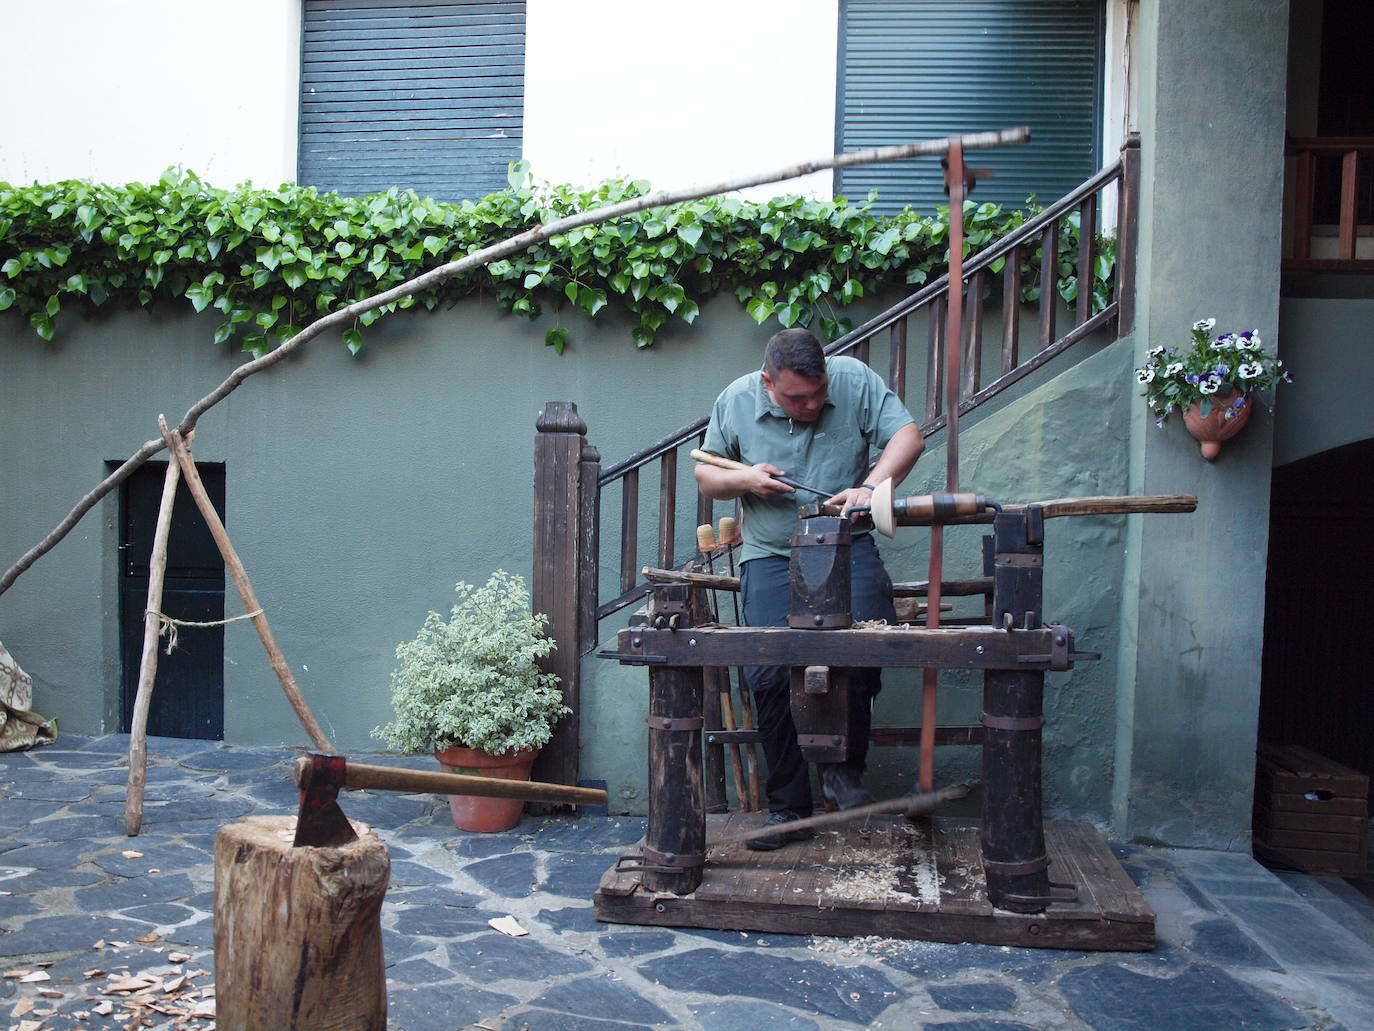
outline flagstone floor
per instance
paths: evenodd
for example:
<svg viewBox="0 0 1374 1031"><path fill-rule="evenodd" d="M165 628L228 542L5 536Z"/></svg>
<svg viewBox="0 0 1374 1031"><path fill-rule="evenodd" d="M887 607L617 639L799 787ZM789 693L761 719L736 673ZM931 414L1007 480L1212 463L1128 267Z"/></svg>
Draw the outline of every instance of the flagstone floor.
<svg viewBox="0 0 1374 1031"><path fill-rule="evenodd" d="M477 835L454 831L443 799L427 796L349 793L342 802L349 817L372 824L389 847L393 866L383 919L391 1028L397 1031L625 1031L644 1028L692 1031L808 1031L867 1028L967 1031L1232 1031L1372 1031L1374 1027L1374 902L1345 880L1269 871L1244 854L1112 845L1158 914L1158 948L1152 953L1098 953L619 926L597 921L590 900L603 872L643 834L643 820L625 817L528 818L511 834ZM219 826L251 813L293 813L297 796L290 779L291 750L222 747L210 742L153 739L142 833L133 839L124 834L127 736L64 737L55 746L0 757L0 1025L19 1031L141 1027L203 1031L213 1026L213 838ZM512 916L529 934L515 938L494 930L487 921Z"/></svg>

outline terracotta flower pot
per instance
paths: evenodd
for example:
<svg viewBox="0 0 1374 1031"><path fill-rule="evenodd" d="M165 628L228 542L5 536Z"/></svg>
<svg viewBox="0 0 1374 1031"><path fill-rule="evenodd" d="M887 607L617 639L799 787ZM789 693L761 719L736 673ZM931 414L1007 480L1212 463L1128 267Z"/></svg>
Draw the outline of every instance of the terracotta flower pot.
<svg viewBox="0 0 1374 1031"><path fill-rule="evenodd" d="M1249 397L1244 397L1236 390L1225 396L1218 395L1213 398L1210 413L1204 420L1199 413L1200 405L1196 402L1183 412L1185 425L1193 437L1199 441L1202 456L1209 461L1214 460L1220 452L1221 442L1229 439L1240 431L1248 420L1253 406ZM1238 408L1234 406L1239 397L1244 403Z"/></svg>
<svg viewBox="0 0 1374 1031"><path fill-rule="evenodd" d="M436 757L446 772L515 780L528 780L539 749L528 749L493 755L480 750L458 747L435 750ZM458 829L477 832L498 832L512 829L517 826L522 815L524 802L518 799L506 799L477 796L448 795L454 824Z"/></svg>

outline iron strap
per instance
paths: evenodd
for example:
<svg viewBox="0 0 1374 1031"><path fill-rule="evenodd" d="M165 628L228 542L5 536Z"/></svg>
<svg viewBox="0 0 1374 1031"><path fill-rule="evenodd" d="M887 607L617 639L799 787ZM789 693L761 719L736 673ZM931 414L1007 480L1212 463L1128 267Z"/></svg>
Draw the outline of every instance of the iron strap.
<svg viewBox="0 0 1374 1031"><path fill-rule="evenodd" d="M985 713L980 716L980 724L991 729L1010 731L1027 731L1041 729L1045 723L1045 717L1042 715L1022 717L1004 716L996 716Z"/></svg>
<svg viewBox="0 0 1374 1031"><path fill-rule="evenodd" d="M798 743L801 747L819 747L844 746L846 739L845 735L833 734L798 734L796 738Z"/></svg>
<svg viewBox="0 0 1374 1031"><path fill-rule="evenodd" d="M1043 854L1038 858L1022 862L1002 862L984 858L981 863L987 873L1004 876L1016 876L1037 873L1048 868L1050 864L1050 860L1047 854Z"/></svg>
<svg viewBox="0 0 1374 1031"><path fill-rule="evenodd" d="M1034 553L1004 553L1000 552L995 555L995 565L1000 566L1029 567L1043 567L1043 554L1038 552Z"/></svg>
<svg viewBox="0 0 1374 1031"><path fill-rule="evenodd" d="M693 731L703 729L705 721L702 716L690 717L681 717L675 718L650 715L645 718L646 724L652 729L666 731Z"/></svg>

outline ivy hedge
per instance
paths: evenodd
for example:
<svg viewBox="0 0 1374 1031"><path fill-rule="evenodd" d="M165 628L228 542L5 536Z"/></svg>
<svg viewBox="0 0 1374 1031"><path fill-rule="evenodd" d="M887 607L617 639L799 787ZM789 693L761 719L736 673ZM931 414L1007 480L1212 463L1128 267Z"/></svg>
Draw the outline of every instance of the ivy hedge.
<svg viewBox="0 0 1374 1031"><path fill-rule="evenodd" d="M249 353L264 353L322 315L407 281L430 268L558 218L648 193L648 182L611 180L591 190L533 183L523 164L515 164L506 190L473 201L442 203L400 189L354 198L288 185L275 190L214 188L189 171L169 170L155 184L114 186L78 180L18 187L0 183L0 310L16 310L45 341L54 338L59 312L188 302L199 312L214 308L221 316L213 337L217 345L236 338ZM353 353L362 348L364 327L396 308L449 306L470 295L490 296L510 312L532 318L572 307L592 317L610 307L630 316L635 344L648 347L670 317L692 323L706 298L729 290L757 322L812 326L829 339L850 328L842 310L855 299L902 286L915 287L944 273L948 262L948 209L877 216L864 204L789 196L758 203L719 196L647 211L565 234L358 318L342 335ZM970 201L965 208L966 252L979 249L1022 224L1028 213ZM1072 304L1078 291L1076 215L1059 235L1058 292ZM1108 302L1113 264L1112 241L1104 239L1093 274L1095 309ZM1023 300L1037 298L1040 256L1036 251L1021 266ZM569 338L566 325L547 330L545 341L561 353Z"/></svg>

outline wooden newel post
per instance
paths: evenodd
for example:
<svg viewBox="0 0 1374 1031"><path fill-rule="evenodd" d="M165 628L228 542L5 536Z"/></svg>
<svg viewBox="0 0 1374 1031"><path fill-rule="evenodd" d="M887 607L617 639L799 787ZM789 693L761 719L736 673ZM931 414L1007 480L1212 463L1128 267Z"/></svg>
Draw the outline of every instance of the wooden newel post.
<svg viewBox="0 0 1374 1031"><path fill-rule="evenodd" d="M216 1026L223 1031L384 1031L386 1024L386 991L380 916L390 870L389 853L375 833L354 823L359 839L339 847L294 847L295 819L291 816L247 817L220 829L215 840L214 942L217 997Z"/></svg>
<svg viewBox="0 0 1374 1031"><path fill-rule="evenodd" d="M579 777L580 656L594 644L595 624L596 492L599 456L585 438L586 427L572 402L548 402L537 420L534 453L534 501L532 603L534 611L548 616L548 631L557 648L540 665L558 676L565 704L573 711L559 723L550 742L542 749L534 767L534 779L574 785Z"/></svg>
<svg viewBox="0 0 1374 1031"><path fill-rule="evenodd" d="M984 675L982 779L983 791L981 843L989 901L998 908L1024 913L1042 912L1050 902L1049 863L1043 830L1042 784L1043 671L987 670ZM995 519L993 541L994 625L1006 627L1009 633L1040 627L1043 573L1043 520L1038 506L1030 506L1025 513L999 513Z"/></svg>

